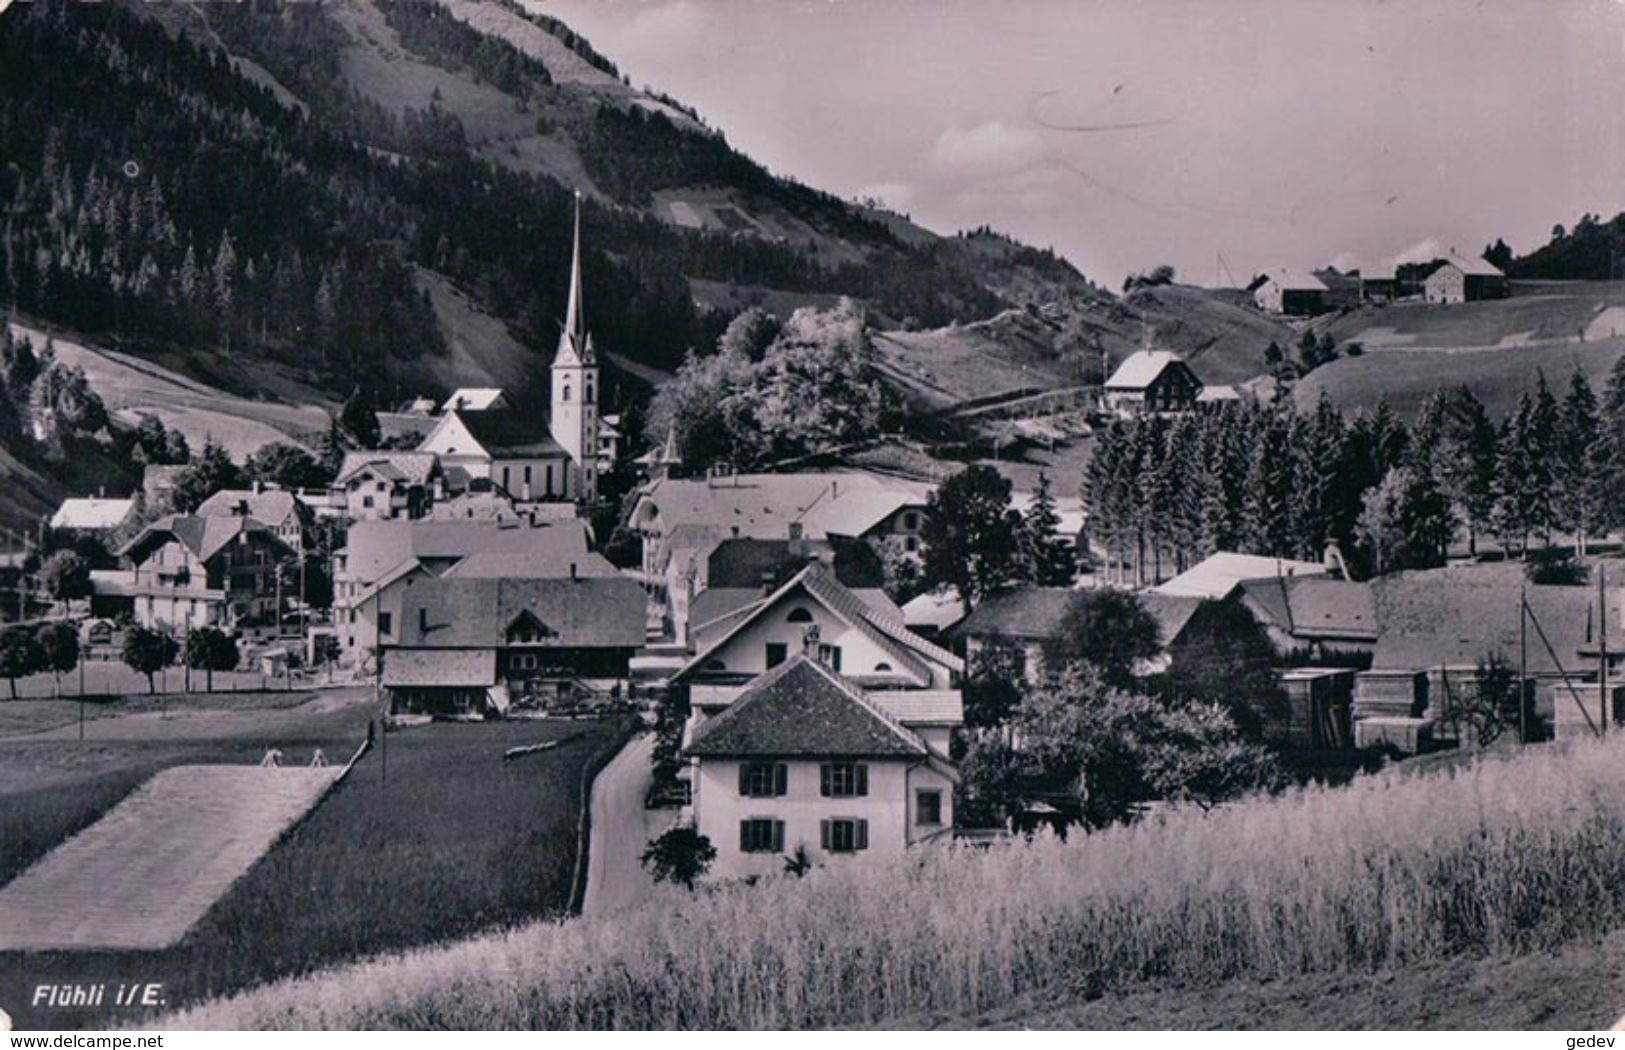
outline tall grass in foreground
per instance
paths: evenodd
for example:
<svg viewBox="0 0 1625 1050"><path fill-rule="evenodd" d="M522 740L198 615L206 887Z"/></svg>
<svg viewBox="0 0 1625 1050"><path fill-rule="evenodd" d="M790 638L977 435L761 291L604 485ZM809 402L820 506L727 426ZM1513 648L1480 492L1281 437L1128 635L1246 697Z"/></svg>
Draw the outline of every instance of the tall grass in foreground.
<svg viewBox="0 0 1625 1050"><path fill-rule="evenodd" d="M257 990L168 1020L195 1027L798 1027L851 1024L920 1011L970 1014L1053 983L1111 986L1148 978L1280 977L1307 972L1393 967L1455 955L1522 953L1601 933L1625 920L1625 745L1613 742L1533 751L1425 776L1370 776L1338 789L1313 788L1212 813L1184 811L1158 822L1060 841L916 852L889 867L822 869L807 877L699 894L666 891L648 906L610 918L538 924L512 933L387 959Z"/></svg>

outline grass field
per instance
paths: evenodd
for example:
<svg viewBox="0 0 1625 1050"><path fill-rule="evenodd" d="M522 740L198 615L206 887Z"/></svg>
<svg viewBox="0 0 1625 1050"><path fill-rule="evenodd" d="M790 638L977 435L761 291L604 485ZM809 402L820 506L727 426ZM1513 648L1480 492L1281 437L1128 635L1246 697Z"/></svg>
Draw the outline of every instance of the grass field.
<svg viewBox="0 0 1625 1050"><path fill-rule="evenodd" d="M517 933L371 963L264 989L164 1021L201 1027L795 1028L903 1023L923 1017L988 1018L1024 1002L1054 1004L1183 988L1193 995L1232 996L1228 1023L1241 1016L1242 989L1310 980L1323 989L1346 986L1366 1000L1346 1002L1328 992L1319 1026L1482 1022L1388 994L1381 976L1438 983L1441 968L1504 965L1524 983L1502 989L1508 998L1554 1005L1527 1024L1592 1028L1618 1007L1561 995L1573 970L1543 965L1550 953L1581 950L1625 924L1625 801L1616 788L1625 742L1615 742L1540 748L1431 773L1366 776L1343 788L1314 787L1209 813L1179 810L1163 820L1071 840L917 852L888 867L839 869L687 896L675 890L613 920L536 925Z"/></svg>
<svg viewBox="0 0 1625 1050"><path fill-rule="evenodd" d="M588 722L518 722L468 725L435 725L390 734L387 755L375 747L321 805L237 882L177 947L159 952L0 953L0 1003L21 1003L36 982L133 979L163 982L170 1006L242 989L258 982L389 950L431 944L566 911L576 856L581 780L584 769L619 738L613 725ZM345 705L324 701L285 708L286 696L266 695L258 713L225 709L232 697L192 698L191 721L216 728L212 737L174 739L171 733L187 716L146 711L97 720L104 734L123 722L121 739L0 742L0 883L103 812L157 770L184 763L257 761L267 746L281 747L288 763L304 763L319 745L332 761L342 761L365 734L371 691L361 690ZM55 1013L18 1022L60 1026L107 1023L107 1013ZM553 750L505 763L507 747L559 739Z"/></svg>

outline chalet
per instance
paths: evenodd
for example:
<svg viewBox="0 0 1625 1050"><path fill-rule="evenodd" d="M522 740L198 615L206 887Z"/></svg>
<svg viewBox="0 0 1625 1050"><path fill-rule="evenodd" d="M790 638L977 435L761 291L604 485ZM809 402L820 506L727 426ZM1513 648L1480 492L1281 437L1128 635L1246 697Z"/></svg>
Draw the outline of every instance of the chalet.
<svg viewBox="0 0 1625 1050"><path fill-rule="evenodd" d="M66 498L50 519L50 527L54 529L96 534L102 534L115 531L126 525L133 519L135 512L135 499L90 498Z"/></svg>
<svg viewBox="0 0 1625 1050"><path fill-rule="evenodd" d="M1248 287L1258 308L1270 313L1293 316L1311 316L1324 311L1329 290L1322 280L1310 272L1292 268L1278 268L1258 275Z"/></svg>
<svg viewBox="0 0 1625 1050"><path fill-rule="evenodd" d="M599 372L593 340L586 327L582 301L581 228L579 195L575 215L572 261L565 317L550 373L550 409L546 415L499 406L476 410L451 407L419 445L419 451L434 453L448 471L455 465L474 477L489 477L522 502L558 500L580 502L597 498L600 459Z"/></svg>
<svg viewBox="0 0 1625 1050"><path fill-rule="evenodd" d="M222 489L201 503L194 516L207 518L224 517L250 517L267 527L288 546L296 551L303 551L314 514L294 493L279 489L266 489L257 486L246 490Z"/></svg>
<svg viewBox="0 0 1625 1050"><path fill-rule="evenodd" d="M569 576L572 563L578 575L612 575L617 571L602 558L589 552L585 525L577 519L537 526L476 521L456 522L394 521L358 522L349 529L345 547L334 555L334 620L343 663L364 662L369 649L397 642L406 591L420 582L439 577L470 563L463 571L472 575L483 564L492 573L512 578Z"/></svg>
<svg viewBox="0 0 1625 1050"><path fill-rule="evenodd" d="M1082 592L1069 588L1024 586L987 597L953 632L965 641L967 665L974 670L981 656L997 649L1012 657L1028 682L1035 683L1043 677L1045 644L1056 639L1071 601ZM1143 606L1159 623L1159 636L1165 650L1177 645L1201 603L1201 598L1170 596L1149 592L1138 595ZM1135 669L1142 674L1154 674L1166 668L1166 655Z"/></svg>
<svg viewBox="0 0 1625 1050"><path fill-rule="evenodd" d="M1199 410L1212 411L1239 405L1243 402L1243 394L1233 385L1204 385L1196 398L1196 406Z"/></svg>
<svg viewBox="0 0 1625 1050"><path fill-rule="evenodd" d="M690 760L691 814L697 829L718 851L709 873L715 879L779 874L787 855L803 856L817 864L858 863L863 858L897 858L909 847L950 836L957 774L948 757L949 735L963 717L959 693L890 694L871 691L842 676L811 652L798 652L751 682L728 706L694 725L682 752Z"/></svg>
<svg viewBox="0 0 1625 1050"><path fill-rule="evenodd" d="M1423 290L1425 302L1439 304L1454 304L1480 300L1505 298L1510 293L1505 275L1499 268L1481 258L1467 258L1451 253L1424 281Z"/></svg>
<svg viewBox="0 0 1625 1050"><path fill-rule="evenodd" d="M406 590L398 643L384 647L382 680L394 712L457 715L506 712L513 706L535 706L564 695L619 693L627 678L630 658L644 640L644 593L636 582L616 574L585 575L577 571L565 576L530 577L453 575L421 580Z"/></svg>
<svg viewBox="0 0 1625 1050"><path fill-rule="evenodd" d="M1106 410L1127 417L1148 414L1185 412L1193 408L1203 384L1180 356L1170 351L1140 350L1128 356L1105 383L1103 403Z"/></svg>
<svg viewBox="0 0 1625 1050"><path fill-rule="evenodd" d="M344 505L346 517L351 521L379 521L422 518L443 486L443 476L438 458L433 453L394 450L390 451L354 451L346 453L332 484L332 492Z"/></svg>
<svg viewBox="0 0 1625 1050"><path fill-rule="evenodd" d="M673 683L687 688L693 709L702 714L726 706L755 678L781 664L796 653L808 649L831 669L867 688L887 690L954 690L964 667L961 658L907 630L899 615L867 602L839 582L828 567L815 563L807 566L764 598L740 610L712 633L691 659L671 677Z"/></svg>
<svg viewBox="0 0 1625 1050"><path fill-rule="evenodd" d="M201 626L209 624L235 625L263 621L276 616L277 564L296 553L268 527L252 518L240 516L210 517L171 515L154 522L117 552L135 567L126 577L104 576L99 597L128 600L128 610L142 625Z"/></svg>

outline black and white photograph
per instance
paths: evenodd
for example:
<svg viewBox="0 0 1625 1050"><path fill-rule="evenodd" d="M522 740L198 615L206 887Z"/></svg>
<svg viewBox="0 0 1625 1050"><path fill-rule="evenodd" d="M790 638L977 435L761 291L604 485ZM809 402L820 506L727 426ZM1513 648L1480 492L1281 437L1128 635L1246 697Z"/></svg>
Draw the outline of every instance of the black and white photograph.
<svg viewBox="0 0 1625 1050"><path fill-rule="evenodd" d="M192 1032L1030 1030L1164 1033L1349 1031L1543 1033L1493 1045L1608 1047L1625 1018L1625 0L0 0L0 1029L15 1046L165 1045Z"/></svg>

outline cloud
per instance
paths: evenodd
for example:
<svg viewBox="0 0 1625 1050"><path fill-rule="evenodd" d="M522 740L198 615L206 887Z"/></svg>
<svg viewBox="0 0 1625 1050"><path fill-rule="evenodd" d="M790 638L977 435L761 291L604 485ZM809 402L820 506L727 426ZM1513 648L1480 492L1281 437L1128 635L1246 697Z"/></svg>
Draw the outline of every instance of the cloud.
<svg viewBox="0 0 1625 1050"><path fill-rule="evenodd" d="M1422 263L1443 257L1446 253L1440 241L1434 237L1428 237L1404 249L1389 259L1388 263L1395 266L1411 263Z"/></svg>
<svg viewBox="0 0 1625 1050"><path fill-rule="evenodd" d="M1010 126L999 120L991 120L970 128L950 127L941 132L931 148L928 160L937 173L975 178L1004 174L1028 168L1042 158L1044 151L1043 143L1035 132L1028 129Z"/></svg>

